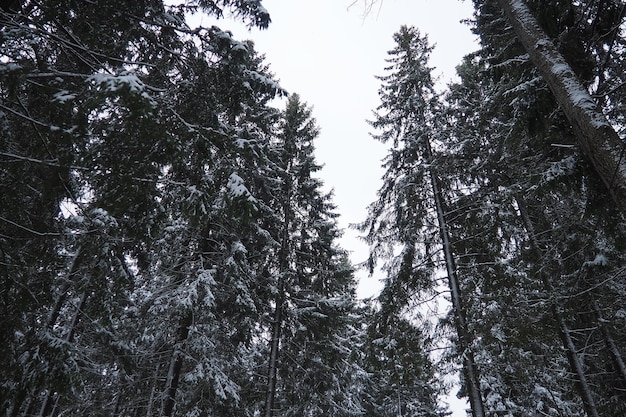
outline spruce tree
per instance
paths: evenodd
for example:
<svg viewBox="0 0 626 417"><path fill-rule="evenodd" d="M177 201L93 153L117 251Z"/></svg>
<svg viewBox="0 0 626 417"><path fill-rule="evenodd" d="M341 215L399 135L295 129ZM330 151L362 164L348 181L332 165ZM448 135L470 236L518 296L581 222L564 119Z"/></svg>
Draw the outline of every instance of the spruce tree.
<svg viewBox="0 0 626 417"><path fill-rule="evenodd" d="M403 27L393 36L397 46L389 52L387 75L379 77L382 83L379 93L381 102L370 125L379 131L373 137L391 146L385 162L386 171L377 201L370 206L368 219L359 227L367 233L366 239L371 245L370 268L374 268L376 262L382 260L388 277L381 301L384 309L394 304L397 311L389 318L402 325L404 319L403 315L412 310L413 304L432 297L438 287L435 275L438 268L445 267L452 304L452 323L463 364L463 373L475 417L484 415L477 368L471 349L472 336L467 323L467 317L450 241L446 211L447 182L439 150L442 119L440 96L435 90L428 61L432 48L425 37L412 27ZM426 357L417 345L415 355L418 362ZM424 408L429 409L429 394L423 397ZM432 407L430 413L437 413Z"/></svg>
<svg viewBox="0 0 626 417"><path fill-rule="evenodd" d="M361 411L359 396L354 390L363 373L354 361L358 357L354 327L358 325L356 321L355 278L346 254L337 244L340 235L330 193L323 192L323 184L316 174L322 167L314 159L314 142L319 132L312 115L312 111L296 94L289 96L272 148L278 176L275 181L270 201L276 216L276 259L270 267L274 281L274 310L268 331L266 399L264 403L264 415L327 415L338 416L359 415Z"/></svg>
<svg viewBox="0 0 626 417"><path fill-rule="evenodd" d="M453 227L459 253L463 253L459 266L475 277L471 291L481 295L470 300L475 317L483 315L477 332L484 347L480 354L490 366L483 369L484 377L490 379L488 396L505 412L524 414L541 407L546 413L589 414L614 412L613 396L601 393L597 369L606 369L606 359L595 361L585 354L594 346L605 352L596 357L612 357L619 370L620 356L613 348L612 337L603 337L587 301L580 303L580 296L595 293L591 300L608 296L610 286L582 278L589 267L596 271L621 239L620 214L605 204L606 192L583 152L577 152L575 134L537 70L506 26L506 20L495 2L477 2L476 32L481 37L482 49L459 68L463 83L452 87L451 102L455 111L451 118L454 131L450 135L458 145L455 157L468 173L460 175L471 192L459 200L459 225ZM586 37L595 18L582 19L584 13L598 13L597 5L549 2L529 2L530 7L541 10L539 22L548 35L559 40L560 51L569 62L583 84L592 88L597 55L587 52L603 42ZM563 391L566 381L558 374L565 369L574 378L576 384ZM611 257L613 267L619 268L621 256ZM524 361L507 360L507 351ZM596 336L599 343L588 343Z"/></svg>
<svg viewBox="0 0 626 417"><path fill-rule="evenodd" d="M223 2L172 4L144 2L24 4L21 12L2 13L2 60L1 83L2 127L1 172L3 233L0 242L2 258L2 330L8 341L2 346L4 359L1 401L9 415L72 413L165 413L193 411L194 406L178 402L176 387L194 375L180 352L198 353L211 364L196 392L225 400L237 395L226 375L232 372L232 352L214 356L194 351L219 324L214 320L198 325L190 315L201 304L211 304L211 286L219 274L239 277L238 269L249 268L240 241L248 238L254 203L241 183L255 175L254 152L243 148L244 138L260 142L273 113L266 103L280 90L249 44L239 42L217 27L192 29L185 23L186 13L202 11L218 15L229 9L251 24L266 27L270 17L258 2ZM219 244L229 249L204 263L201 244L211 240L210 232L220 232ZM233 328L239 328L235 319L215 336L229 339ZM246 339L252 324L240 328ZM202 360L194 371L202 373Z"/></svg>

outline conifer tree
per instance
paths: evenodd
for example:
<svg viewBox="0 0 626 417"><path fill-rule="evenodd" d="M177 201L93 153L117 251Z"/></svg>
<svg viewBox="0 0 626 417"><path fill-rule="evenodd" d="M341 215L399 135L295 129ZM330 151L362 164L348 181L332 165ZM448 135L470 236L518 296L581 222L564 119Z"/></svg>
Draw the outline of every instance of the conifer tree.
<svg viewBox="0 0 626 417"><path fill-rule="evenodd" d="M577 415L614 412L613 397L604 393L594 368L606 369L604 361L580 360L581 351L591 352L591 346L611 346L610 337L596 344L589 343L594 334L601 334L598 324L588 320L595 315L578 301L583 294L611 293L610 286L581 279L590 266L596 271L605 254L620 240L619 213L603 203L605 193L596 173L576 149L576 138L568 120L557 109L557 103L520 44L516 43L497 4L493 2L477 2L476 32L481 38L483 48L460 67L463 83L452 87L451 101L457 112L452 118L454 132L449 135L457 141L455 157L466 173L459 176L471 192L459 200L459 225L453 226L460 268L475 281L471 291L481 295L470 300L475 317L483 317L477 331L484 349L479 354L491 366L483 368L488 400L505 412L526 414L541 407L546 413ZM602 14L594 4L577 5L567 2L529 2L529 6L542 9L540 23L548 35L559 40L562 53L585 85L591 87L597 69L598 55L586 53L603 43L586 36L594 32L588 25ZM558 375L566 369L577 383L568 389L561 389L568 381ZM611 347L594 358L614 357L619 370L619 355L609 354ZM613 267L619 268L621 256L612 257ZM614 43L597 49L608 51L620 43ZM507 351L523 360L510 360ZM555 371L546 373L547 364ZM581 17L590 12L591 18Z"/></svg>
<svg viewBox="0 0 626 417"><path fill-rule="evenodd" d="M353 391L362 373L354 360L358 356L354 352L357 334L352 329L356 326L355 279L345 252L336 245L340 235L330 194L322 190L322 181L315 175L321 168L314 159L314 141L318 135L318 129L312 116L312 111L296 94L289 96L272 148L278 175L270 203L277 215L276 240L280 246L276 248L277 259L271 267L274 277L274 313L271 319L270 342L267 357L267 393L264 405L264 415L326 415L337 416L360 415L359 394Z"/></svg>
<svg viewBox="0 0 626 417"><path fill-rule="evenodd" d="M387 260L387 292L398 292L380 301L397 303L404 308L410 308L411 292L428 299L427 293L436 289L435 270L442 264L446 269L452 305L452 322L463 366L463 374L474 417L484 417L478 370L471 348L472 339L454 259L446 216L446 207L442 160L434 153L442 124L440 99L435 90L428 61L432 48L427 39L414 28L404 26L393 36L397 46L389 52L387 75L379 77L383 84L379 93L382 102L371 125L382 132L373 136L382 142L393 144L385 161L386 172L378 201L371 205L368 220L361 225L361 230L367 232L366 240L372 245L371 268L378 259Z"/></svg>
<svg viewBox="0 0 626 417"><path fill-rule="evenodd" d="M504 11L520 42L524 47L532 62L547 84L576 134L581 151L590 161L617 205L624 211L626 207L626 185L625 168L622 161L623 146L619 136L600 109L562 53L558 49L551 38L546 34L523 1L499 0L500 5ZM617 28L609 28L611 32Z"/></svg>
<svg viewBox="0 0 626 417"><path fill-rule="evenodd" d="M200 305L212 305L212 286L218 274L239 277L238 269L249 268L242 241L257 239L249 226L254 203L241 178L254 178L252 151L244 143L260 141L272 114L266 103L280 90L249 44L238 42L217 27L192 29L185 23L186 13L202 11L220 15L228 8L250 23L265 28L270 18L259 2L189 2L184 5L143 2L25 4L21 13L2 13L2 57L0 83L2 114L1 172L3 233L0 239L3 320L3 377L0 400L9 415L76 413L180 413L191 411L196 407L178 401L177 388L185 379L200 378L196 393L223 400L236 397L235 388L225 375L232 373L232 353L212 356L195 350L211 331L228 341L234 328L240 328L246 339L253 324L239 327L235 320L222 327L214 320L197 324L192 313ZM219 232L217 259L204 259L202 241L214 242L209 234ZM182 352L201 355L212 367L201 361L191 373ZM155 331L158 312L162 330ZM230 282L220 283L232 294ZM37 253L37 263L28 260Z"/></svg>

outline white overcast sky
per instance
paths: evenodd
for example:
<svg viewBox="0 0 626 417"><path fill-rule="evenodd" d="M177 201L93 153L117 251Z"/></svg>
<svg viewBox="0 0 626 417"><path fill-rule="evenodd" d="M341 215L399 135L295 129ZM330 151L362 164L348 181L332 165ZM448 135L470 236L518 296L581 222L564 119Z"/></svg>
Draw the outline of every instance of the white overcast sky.
<svg viewBox="0 0 626 417"><path fill-rule="evenodd" d="M477 48L477 44L467 25L460 22L472 17L472 6L470 0L379 0L366 16L363 0L263 0L263 5L270 13L272 22L267 30L245 30L225 20L218 23L222 28L232 30L237 39L252 39L258 52L264 54L271 70L289 93L297 93L311 106L321 132L316 145L316 160L325 166L320 175L326 186L334 191L334 201L341 216L339 222L345 233L340 245L351 252L352 263L358 264L367 258L367 247L356 238L357 232L348 228L349 224L361 222L365 219L367 205L375 200L382 173L381 161L386 149L370 137L371 127L366 123L379 103L378 90L380 83L374 76L383 74L388 51L395 46L392 36L403 25L412 25L428 36L435 49L431 56L431 64L443 87L455 74L455 67L460 63L463 56ZM369 278L365 272L359 272L362 283L358 291L361 296L369 296L377 287L377 278Z"/></svg>
<svg viewBox="0 0 626 417"><path fill-rule="evenodd" d="M357 239L358 233L348 228L349 224L362 222L365 218L367 205L375 200L382 176L381 160L385 154L385 147L370 137L371 127L366 123L379 103L378 90L380 83L374 76L383 74L388 51L394 47L393 34L403 25L414 26L428 36L435 49L431 56L431 65L442 86L455 76L455 69L464 55L477 49L478 45L468 26L460 22L473 16L471 0L379 0L368 15L364 15L364 0L263 0L263 5L270 13L272 22L267 30L248 31L234 25L227 20L218 23L222 28L232 30L236 39L252 39L258 52L264 54L271 70L289 93L297 93L311 106L321 133L316 145L316 158L324 167L320 175L328 189L333 189L340 225L346 231L340 245L350 251L352 262L356 264L365 261L368 253L366 245ZM358 275L361 280L359 296L372 296L378 287L378 277L369 277L362 270ZM454 417L465 416L465 403L448 397Z"/></svg>

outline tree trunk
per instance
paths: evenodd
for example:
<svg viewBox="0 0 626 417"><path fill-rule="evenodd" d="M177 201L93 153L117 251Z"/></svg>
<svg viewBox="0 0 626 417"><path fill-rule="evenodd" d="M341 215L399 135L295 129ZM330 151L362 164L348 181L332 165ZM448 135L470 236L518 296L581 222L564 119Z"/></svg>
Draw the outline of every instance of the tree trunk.
<svg viewBox="0 0 626 417"><path fill-rule="evenodd" d="M182 319L178 329L178 335L170 363L166 382L165 397L162 408L161 416L168 417L172 416L173 410L176 402L175 399L182 367L183 359L180 349L180 345L187 339L189 332L189 328L192 323L192 312L188 311Z"/></svg>
<svg viewBox="0 0 626 417"><path fill-rule="evenodd" d="M50 416L56 407L56 403L58 402L58 393L49 389L46 394L39 413L39 417L45 417ZM69 331L65 338L66 343L71 343L75 334L77 324L80 318L82 310L87 298L87 293L82 293L80 300L73 318L71 322ZM48 322L50 331L54 323L54 322Z"/></svg>
<svg viewBox="0 0 626 417"><path fill-rule="evenodd" d="M268 380L264 413L264 417L272 417L274 408L276 388L278 358L283 321L283 313L285 302L285 283L287 271L289 264L288 256L289 250L289 232L290 218L286 214L284 225L279 264L280 266L278 287L276 297L276 303L272 327L272 337L270 347L270 354L268 366ZM283 209L288 210L288 204L285 204Z"/></svg>
<svg viewBox="0 0 626 417"><path fill-rule="evenodd" d="M471 340L469 335L465 313L462 303L461 291L457 273L446 220L444 215L443 200L439 183L434 171L431 167L429 171L441 241L443 246L448 282L451 294L451 299L459 345L463 359L463 369L472 413L472 417L486 417L480 387L478 371L473 353L470 347ZM432 165L432 151L428 139L425 144L427 161Z"/></svg>
<svg viewBox="0 0 626 417"><path fill-rule="evenodd" d="M557 324L562 342L570 367L570 371L575 375L579 393L583 406L588 417L599 417L591 389L589 384L568 326L563 317L560 307L555 300L552 303L552 311L553 317ZM543 258L544 253L537 239L533 224L526 210L525 205L521 197L517 196L515 198L520 214L523 223L529 238L533 251L539 260ZM555 290L549 277L545 272L540 272L540 277L546 292L551 295L555 294Z"/></svg>
<svg viewBox="0 0 626 417"><path fill-rule="evenodd" d="M153 379L147 406L146 408L145 417L152 417L152 412L154 404L157 388L158 376L160 372L161 365L159 363L156 368L156 371ZM138 413L137 416L139 416Z"/></svg>
<svg viewBox="0 0 626 417"><path fill-rule="evenodd" d="M581 150L590 160L621 212L626 213L626 161L623 157L624 145L616 132L551 40L540 27L523 0L498 0L519 40L524 47L533 63L548 85L563 112L575 131Z"/></svg>
<svg viewBox="0 0 626 417"><path fill-rule="evenodd" d="M79 257L81 252L80 247L74 255L70 266L70 270L67 276L66 282L62 285L53 307L48 316L44 329L47 331L52 330L57 321L70 289L73 284L72 280L79 266ZM12 417L17 417L24 402L29 395L28 388L22 387L15 396L13 403L5 415ZM27 402L26 409L22 414L32 414L30 410L34 403L34 398L29 398ZM33 393L31 390L30 394L32 397Z"/></svg>
<svg viewBox="0 0 626 417"><path fill-rule="evenodd" d="M623 386L622 389L626 388L626 365L622 357L621 352L610 333L605 324L606 322L596 301L593 301L592 306L601 331L602 336L612 361L618 378L621 382Z"/></svg>
<svg viewBox="0 0 626 417"><path fill-rule="evenodd" d="M283 317L284 293L284 277L280 276L281 281L279 285L278 293L276 299L276 304L273 323L271 344L270 349L270 355L268 367L268 379L264 415L266 417L272 417L273 413L275 398L277 374L278 353L279 351Z"/></svg>
<svg viewBox="0 0 626 417"><path fill-rule="evenodd" d="M292 168L293 160L289 158L287 164L285 171L287 177L283 187L284 195L284 201L282 202L283 218L283 225L280 250L279 255L278 287L276 297L276 303L272 327L272 338L270 344L270 354L268 366L268 379L264 413L264 417L272 417L274 409L277 377L277 369L281 335L284 317L286 284L287 274L290 266L289 257L291 251L290 244L290 231L292 220L291 198L293 191L293 185L290 177Z"/></svg>
<svg viewBox="0 0 626 417"><path fill-rule="evenodd" d="M576 375L579 392L586 414L590 417L599 417L599 415L592 394L591 388L586 377L584 370L571 335L571 332L556 304L553 304L552 308L554 317L558 324L559 330L563 345L566 351L568 361L572 372Z"/></svg>

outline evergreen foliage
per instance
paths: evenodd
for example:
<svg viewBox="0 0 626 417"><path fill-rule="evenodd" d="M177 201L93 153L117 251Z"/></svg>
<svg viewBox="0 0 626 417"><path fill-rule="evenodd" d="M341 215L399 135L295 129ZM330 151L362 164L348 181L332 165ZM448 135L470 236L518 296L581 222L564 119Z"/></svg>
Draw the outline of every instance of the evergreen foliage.
<svg viewBox="0 0 626 417"><path fill-rule="evenodd" d="M2 375L0 401L7 416L96 415L256 415L263 407L260 385L267 384L267 348L275 308L284 308L278 401L280 409L342 415L361 413L355 386L368 377L353 360L359 335L352 268L336 242L339 235L330 195L322 193L312 149L317 130L308 108L292 95L283 114L268 102L284 94L250 42L240 42L218 27L191 27L185 22L195 12L218 17L228 12L254 26L267 27L270 17L259 1L173 2L62 2L21 2L18 8L2 12L0 83L1 98L0 239L2 294Z"/></svg>
<svg viewBox="0 0 626 417"><path fill-rule="evenodd" d="M341 233L337 227L331 195L322 191L322 183L315 175L321 168L314 159L314 141L318 135L318 129L312 116L312 111L294 94L289 97L276 135L271 144L277 176L272 179L266 188L272 192L278 243L274 260L268 258L267 268L273 279L274 305L275 309L270 328L272 336L267 357L268 372L274 383L268 387L268 396L264 406L266 415L272 414L289 416L310 415L350 416L362 413L357 387L364 373L354 359L358 357L358 313L356 309L354 274L345 252L335 244Z"/></svg>
<svg viewBox="0 0 626 417"><path fill-rule="evenodd" d="M626 402L625 217L577 127L516 28L503 0L476 0L472 26L481 46L457 67L458 80L439 93L428 60L433 47L416 28L403 26L394 36L371 125L374 139L388 145L382 186L360 229L371 248L368 270L383 269L386 284L375 301L356 301L354 270L338 241L341 234L331 193L324 191L313 144L320 133L311 109L295 94L286 96L251 41L240 41L218 27L192 27L190 17L231 15L248 25L267 29L271 19L259 0L127 1L20 0L0 4L0 358L0 406L7 417L79 415L110 416L445 416L441 401L446 373L460 370L461 395L469 398L472 417L573 416L623 416ZM624 4L616 0L526 0L522 4L600 110L614 132L624 134ZM286 98L283 111L273 107L274 98ZM622 148L610 156L622 159Z"/></svg>
<svg viewBox="0 0 626 417"><path fill-rule="evenodd" d="M407 27L395 34L397 45L390 53L389 74L381 78L381 103L373 123L376 138L390 145L383 185L367 219L360 227L371 246L370 271L378 260L389 277L378 301L410 318L437 287L437 269L458 276L458 300L451 284L451 314L440 322L452 330L453 347L441 358L463 363L460 395L470 397L472 416L587 415L620 415L623 395L624 334L620 328L623 256L623 214L616 207L599 173L579 139L580 131L569 121L535 63L530 58L501 7L502 1L475 1L474 30L481 42L480 50L467 56L458 68L459 81L452 83L441 97L434 92L426 63L408 53ZM590 91L615 131L622 131L619 90L601 85L621 85L622 20L625 7L617 2L544 2L524 1L583 86ZM450 250L437 251L445 236L436 234L437 219L443 219L450 236ZM480 398L476 400L468 367L473 354ZM413 49L427 58L429 50L415 43ZM440 190L443 213L437 213L436 192ZM431 143L431 158L424 144ZM420 348L414 348L414 356L420 357ZM459 326L459 312L466 318ZM453 262L443 262L450 253ZM612 156L620 158L618 148Z"/></svg>
<svg viewBox="0 0 626 417"><path fill-rule="evenodd" d="M438 153L443 114L439 96L435 90L428 61L432 49L426 37L413 27L402 27L394 36L396 47L389 52L387 74L379 77L382 83L379 93L381 102L370 125L379 131L374 138L390 145L388 154L384 161L385 172L378 200L370 206L368 219L360 226L372 248L369 263L371 272L382 259L387 276L385 287L378 300L381 304L381 315L373 328L379 335L372 343L383 343L386 348L372 352L374 358L394 353L389 360L401 372L416 367L416 380L429 385L429 390L402 377L396 381L393 372L388 383L396 386L396 395L411 398L406 410L398 409L398 413L419 411L425 415L438 415L435 398L439 393L439 387L433 381L431 359L426 353L431 346L425 332L408 319L424 301L432 298L440 288L435 273L442 260L447 261L442 245L447 238L447 233L439 218L444 191L440 189L443 182L443 156ZM453 312L460 350L466 351L468 335L462 322L465 316L463 308L455 298ZM455 276L449 276L450 292L458 295ZM373 361L377 368L387 360L379 358ZM403 340L397 340L399 330L404 329ZM450 265L450 274L455 275L454 266ZM397 401L386 396L386 401Z"/></svg>

